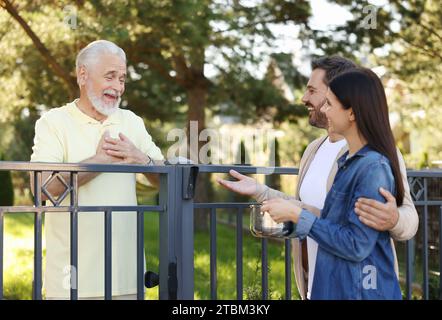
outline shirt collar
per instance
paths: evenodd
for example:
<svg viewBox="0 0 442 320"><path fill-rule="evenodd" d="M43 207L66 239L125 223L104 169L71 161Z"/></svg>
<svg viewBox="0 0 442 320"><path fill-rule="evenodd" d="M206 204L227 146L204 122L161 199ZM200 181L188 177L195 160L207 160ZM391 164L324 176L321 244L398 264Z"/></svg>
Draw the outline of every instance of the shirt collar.
<svg viewBox="0 0 442 320"><path fill-rule="evenodd" d="M340 168L346 164L352 161L353 161L353 159L366 156L369 151L372 150L370 146L367 144L360 149L351 157L347 159L348 153L349 155L349 150L346 151L338 160L338 168Z"/></svg>
<svg viewBox="0 0 442 320"><path fill-rule="evenodd" d="M72 102L68 104L68 107L70 112L73 117L82 123L87 124L118 124L122 121L121 120L120 116L121 110L119 109L104 120L103 123L89 116L81 111L78 107L76 103L77 103L79 99L77 99Z"/></svg>

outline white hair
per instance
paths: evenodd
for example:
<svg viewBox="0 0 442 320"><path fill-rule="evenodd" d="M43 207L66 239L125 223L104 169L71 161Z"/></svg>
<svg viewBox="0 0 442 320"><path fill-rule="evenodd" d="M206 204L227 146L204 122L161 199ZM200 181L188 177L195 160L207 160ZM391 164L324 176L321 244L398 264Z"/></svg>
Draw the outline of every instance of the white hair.
<svg viewBox="0 0 442 320"><path fill-rule="evenodd" d="M76 59L76 69L78 73L80 67L83 66L89 67L95 63L99 61L99 56L103 54L111 54L119 56L126 63L126 54L122 49L112 42L105 40L97 40L90 43L79 52Z"/></svg>

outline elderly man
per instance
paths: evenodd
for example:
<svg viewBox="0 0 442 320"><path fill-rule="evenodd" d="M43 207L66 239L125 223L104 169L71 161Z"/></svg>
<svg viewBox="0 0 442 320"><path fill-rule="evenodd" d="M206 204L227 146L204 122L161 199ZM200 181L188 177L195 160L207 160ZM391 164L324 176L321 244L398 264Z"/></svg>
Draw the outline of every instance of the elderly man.
<svg viewBox="0 0 442 320"><path fill-rule="evenodd" d="M118 108L125 88L126 70L126 57L124 51L112 42L101 40L90 43L80 51L76 60L76 72L80 93L79 99L47 112L36 122L34 143L31 162L56 162L114 164L118 163L148 165L155 161L161 162L163 158L161 151L155 144L146 129L143 120L130 111ZM103 213L80 212L78 230L78 293L80 299L102 299L104 295L104 220ZM47 299L69 299L69 286L70 266L69 251L70 244L69 213L45 213L46 263L44 278L44 285ZM136 299L136 215L130 212L120 212L112 216L112 294L114 299ZM107 173L80 173L78 177L78 201L81 206L106 205L137 205L135 182L135 174ZM60 195L64 189L63 185L56 179L47 187L52 195ZM148 178L154 185L158 185L158 177L148 174ZM69 200L65 199L62 205L69 205ZM69 175L64 173L64 179L69 181Z"/></svg>
<svg viewBox="0 0 442 320"><path fill-rule="evenodd" d="M288 200L294 201L318 215L323 207L326 196L332 185L338 168L337 161L348 149L345 139L330 132L328 134L317 139L308 145L301 159L299 171L299 180L295 196L291 196L258 183L253 179L232 170L231 175L239 180L237 181L218 180L220 184L232 191L251 196L267 205ZM384 203L373 200L360 198L356 204L355 212L359 215L361 221L367 225L379 231L389 231L392 238L396 240L408 240L414 236L418 227L418 216L412 201L406 175L406 170L403 158L398 149L401 172L405 189L405 194L402 207L397 208L395 198L387 191L382 189L378 191L388 200ZM312 73L308 82L306 91L302 99L309 111L309 122L312 126L323 129L329 129L326 117L320 110L324 104L329 81L335 76L356 66L352 61L338 56L320 58L312 62ZM314 276L318 244L308 236L305 241L293 240L293 248L294 270L297 287L302 299L309 299ZM397 262L396 260L396 272L398 273Z"/></svg>

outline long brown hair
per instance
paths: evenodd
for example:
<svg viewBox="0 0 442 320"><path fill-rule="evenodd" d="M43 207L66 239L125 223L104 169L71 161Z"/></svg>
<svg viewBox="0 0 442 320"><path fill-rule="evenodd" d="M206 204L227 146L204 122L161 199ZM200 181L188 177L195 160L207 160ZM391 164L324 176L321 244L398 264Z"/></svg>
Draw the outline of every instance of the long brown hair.
<svg viewBox="0 0 442 320"><path fill-rule="evenodd" d="M404 194L404 186L400 171L399 162L395 142L389 121L388 106L384 89L381 81L377 75L371 70L364 68L358 68L343 73L335 77L329 84L330 90L334 93L345 109L352 108L360 134L366 139L369 146L389 159L395 181L396 191L396 202L398 206L402 206Z"/></svg>

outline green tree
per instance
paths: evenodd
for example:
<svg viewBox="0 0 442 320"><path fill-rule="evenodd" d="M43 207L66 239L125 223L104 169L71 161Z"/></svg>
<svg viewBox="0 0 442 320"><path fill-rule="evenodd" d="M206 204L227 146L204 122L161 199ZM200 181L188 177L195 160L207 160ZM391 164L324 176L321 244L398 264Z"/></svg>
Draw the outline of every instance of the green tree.
<svg viewBox="0 0 442 320"><path fill-rule="evenodd" d="M12 180L11 173L10 171L0 171L0 206L12 206L14 203L14 192ZM5 160L3 155L0 155L0 161L4 161Z"/></svg>
<svg viewBox="0 0 442 320"><path fill-rule="evenodd" d="M250 71L267 57L254 51L260 45L269 45L275 37L271 29L272 25L292 23L299 26L301 38L310 14L310 7L307 1L297 1L275 0L244 4L240 1L190 0L76 1L74 7L70 1L60 1L56 3L43 3L39 1L15 1L1 0L0 4L5 10L0 11L0 46L4 55L0 72L1 79L11 90L0 102L5 108L1 115L3 119L9 119L24 109L37 110L62 105L77 95L74 68L75 53L92 40L104 38L118 43L127 53L129 74L126 93L123 98L122 106L128 106L138 114L144 116L148 128L156 124L169 121L186 128L190 121L198 121L198 133L206 127L206 113L210 108L214 112L237 112L241 115L254 115L253 119L270 102L278 108L288 110L288 104L265 78L260 79ZM198 184L198 190L207 190L207 179ZM200 143L197 150L190 150L190 159L199 153ZM216 72L209 78L206 74L209 67ZM206 192L196 192L203 200Z"/></svg>
<svg viewBox="0 0 442 320"><path fill-rule="evenodd" d="M150 120L182 120L183 124L190 120L198 121L200 131L205 128L205 108L218 108L221 102L229 103L233 109L262 108L262 97L275 101L279 97L266 80L253 77L246 65L257 65L266 57L254 52L260 41L268 44L275 38L269 26L277 24L295 23L304 28L311 11L307 2L275 0L245 6L239 1L180 0L170 1L78 1L74 12L65 11L69 1L61 1L57 4L43 4L39 1L12 1L2 0L3 13L0 22L2 38L1 43L7 54L1 75L13 86L24 82L23 88L15 88L14 99L8 101L22 101L22 105L15 110L43 105L49 107L63 105L69 97L77 96L74 68L75 53L89 42L98 38L106 38L119 44L127 53L130 73L127 90L123 103ZM76 25L74 30L65 21L69 13L76 16ZM216 75L209 79L204 71L209 67L218 71ZM14 70L17 75L13 84L11 74ZM287 103L279 99L278 105Z"/></svg>
<svg viewBox="0 0 442 320"><path fill-rule="evenodd" d="M442 134L439 128L442 118L439 111L442 105L441 94L442 84L442 8L439 0L391 0L382 6L374 6L368 1L335 0L330 2L345 6L354 17L342 25L325 31L318 31L310 30L312 36L316 41L317 54L330 54L338 52L356 59L371 67L381 65L386 67L385 85L392 88L387 94L390 101L390 109L398 114L401 128L404 132L418 137L419 152L408 157L413 165L418 166L421 159L427 152L430 164L433 160L440 160L442 156Z"/></svg>

